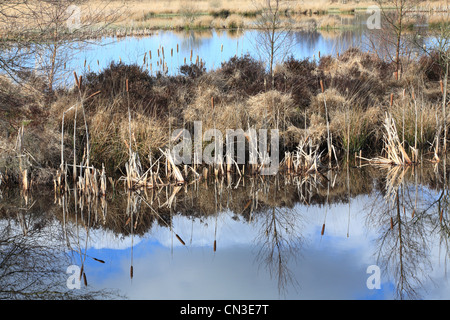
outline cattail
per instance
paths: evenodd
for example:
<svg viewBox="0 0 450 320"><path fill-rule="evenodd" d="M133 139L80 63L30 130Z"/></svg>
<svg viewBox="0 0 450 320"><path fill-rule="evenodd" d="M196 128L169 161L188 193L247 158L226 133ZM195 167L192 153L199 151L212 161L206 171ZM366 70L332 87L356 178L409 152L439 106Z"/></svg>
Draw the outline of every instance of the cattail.
<svg viewBox="0 0 450 320"><path fill-rule="evenodd" d="M413 90L412 88L412 99L415 100L414 88Z"/></svg>
<svg viewBox="0 0 450 320"><path fill-rule="evenodd" d="M392 231L393 228L393 220L391 216L390 221L390 227Z"/></svg>
<svg viewBox="0 0 450 320"><path fill-rule="evenodd" d="M106 262L100 259L98 259L94 257L93 259L96 261L97 261L101 263L105 263Z"/></svg>
<svg viewBox="0 0 450 320"><path fill-rule="evenodd" d="M186 64L186 57L184 57L184 64Z"/></svg>
<svg viewBox="0 0 450 320"><path fill-rule="evenodd" d="M323 80L320 80L321 92L324 93L324 89Z"/></svg>
<svg viewBox="0 0 450 320"><path fill-rule="evenodd" d="M216 251L216 240L214 240L214 244L213 248L215 249L213 249L215 253Z"/></svg>
<svg viewBox="0 0 450 320"><path fill-rule="evenodd" d="M441 209L440 216L439 221L440 219L440 223L442 223L443 215L443 209Z"/></svg>
<svg viewBox="0 0 450 320"><path fill-rule="evenodd" d="M80 281L84 272L84 265L82 265L81 267L79 279Z"/></svg>
<svg viewBox="0 0 450 320"><path fill-rule="evenodd" d="M171 57L173 57L173 48L171 48Z"/></svg>
<svg viewBox="0 0 450 320"><path fill-rule="evenodd" d="M321 55L319 50L318 53L318 57L320 60Z"/></svg>
<svg viewBox="0 0 450 320"><path fill-rule="evenodd" d="M221 44L221 52L223 52L223 44Z"/></svg>
<svg viewBox="0 0 450 320"><path fill-rule="evenodd" d="M322 235L324 235L325 226L325 222L322 227L321 234Z"/></svg>
<svg viewBox="0 0 450 320"><path fill-rule="evenodd" d="M177 47L177 54L179 51L179 46L178 43L176 49Z"/></svg>
<svg viewBox="0 0 450 320"><path fill-rule="evenodd" d="M79 80L79 87L81 91L82 85L82 75L80 75Z"/></svg>
<svg viewBox="0 0 450 320"><path fill-rule="evenodd" d="M185 243L177 233L176 235L177 239L184 245L185 245Z"/></svg>
<svg viewBox="0 0 450 320"><path fill-rule="evenodd" d="M74 76L77 87L80 88L79 81L76 73L74 70L73 74L74 72Z"/></svg>
<svg viewBox="0 0 450 320"><path fill-rule="evenodd" d="M157 49L158 59L160 56L160 52L159 48Z"/></svg>
<svg viewBox="0 0 450 320"><path fill-rule="evenodd" d="M164 57L164 47L161 47L162 55L163 59Z"/></svg>
<svg viewBox="0 0 450 320"><path fill-rule="evenodd" d="M192 63L193 51L191 48L190 55L190 60Z"/></svg>
<svg viewBox="0 0 450 320"><path fill-rule="evenodd" d="M391 93L390 98L390 106L394 105L393 104L393 99L394 95L395 94Z"/></svg>
<svg viewBox="0 0 450 320"><path fill-rule="evenodd" d="M84 285L87 286L87 279L85 273L83 273L83 275Z"/></svg>
<svg viewBox="0 0 450 320"><path fill-rule="evenodd" d="M132 280L133 276L133 266L130 266L130 277Z"/></svg>
<svg viewBox="0 0 450 320"><path fill-rule="evenodd" d="M126 78L126 92L130 92L129 91L128 78L127 80Z"/></svg>
<svg viewBox="0 0 450 320"><path fill-rule="evenodd" d="M151 61L152 57L152 54L150 49L149 54L149 58Z"/></svg>

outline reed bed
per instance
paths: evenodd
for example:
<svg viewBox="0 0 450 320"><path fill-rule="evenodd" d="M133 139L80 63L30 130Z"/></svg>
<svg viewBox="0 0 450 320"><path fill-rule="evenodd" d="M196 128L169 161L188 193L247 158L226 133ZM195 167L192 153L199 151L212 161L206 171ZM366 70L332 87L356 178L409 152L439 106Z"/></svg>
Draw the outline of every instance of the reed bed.
<svg viewBox="0 0 450 320"><path fill-rule="evenodd" d="M246 157L251 156L259 160L252 167L237 165L236 159L223 154L218 155L216 165L174 165L170 149L172 145L170 134L174 129L185 128L193 135L194 121L202 121L203 131L215 128L223 133L228 129L279 129L281 165L287 172L302 173L320 172L328 161L328 169L338 168L343 157L350 161L350 154L357 153L360 160L397 165L416 164L423 158L436 161L442 156L444 129L440 107L442 95L434 73L426 72L420 67L427 61L419 60L411 63L424 85L412 90L412 72L404 72L400 80L396 80L391 72L393 67L375 55L351 49L335 57L321 55L320 60L290 58L275 68L273 87L263 64L249 56L234 57L224 62L215 70L207 71L202 64L202 58L192 52L188 63L181 66L179 74L167 75L167 61L178 52L179 47L169 48L161 46L158 51L145 53L142 64L130 65L114 62L99 72L87 72L81 76L74 74L76 86L61 92L51 104L50 120L40 126L43 132L52 132L55 137L59 135L59 163L52 162L54 187L61 191L72 186L94 195L104 194L111 178L120 178L128 189L150 189L159 185L188 183L189 179L197 180L205 176L226 177L228 172L240 174L257 173L263 168L266 155L249 154L250 148L246 141ZM18 179L28 188L35 172L23 172L23 166ZM150 73L147 62L161 59L161 69ZM18 153L33 162L34 151ZM222 147L227 147L224 139Z"/></svg>

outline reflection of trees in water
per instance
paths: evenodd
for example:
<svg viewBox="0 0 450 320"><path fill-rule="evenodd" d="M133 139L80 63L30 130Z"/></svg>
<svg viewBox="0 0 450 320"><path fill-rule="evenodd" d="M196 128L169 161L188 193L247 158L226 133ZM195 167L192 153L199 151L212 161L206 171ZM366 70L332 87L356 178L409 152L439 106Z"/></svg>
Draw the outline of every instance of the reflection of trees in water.
<svg viewBox="0 0 450 320"><path fill-rule="evenodd" d="M277 281L280 295L284 295L290 288L299 286L291 268L302 251L303 216L297 209L296 204L326 206L332 203L350 203L353 196L370 194L374 200L368 209L367 224L369 229L376 229L379 235L376 250L379 265L394 282L398 298L417 298L432 266L431 253L437 240L446 259L449 255L448 242L449 229L447 217L449 198L441 165L434 169L395 167L386 173L383 169L367 167L349 171L341 170L326 176L312 176L242 177L235 175L217 179L213 175L207 180L194 181L181 187L169 186L130 193L122 193L118 188L105 198L87 197L70 192L55 199L55 205L49 201L52 195L38 196L21 204L8 204L10 197L6 191L0 205L1 223L5 225L1 232L0 296L10 299L16 294L19 298L31 297L72 298L76 299L101 297L112 293L106 292L67 291L65 284L67 277L65 270L75 259L85 266L86 259L96 259L86 254L92 229L111 231L120 237L145 235L155 223L162 227L169 228L175 239L178 230L173 230L174 214L202 221L214 220L214 253L216 249L216 231L221 227L218 215L226 211L259 228L255 239L257 263ZM130 277L133 276L133 253L131 252ZM190 235L179 233L181 239ZM84 273L89 277L89 270L84 268ZM13 289L26 293L12 293ZM28 274L22 279L18 274ZM38 291L39 297L32 294ZM67 249L71 255L66 255Z"/></svg>
<svg viewBox="0 0 450 320"><path fill-rule="evenodd" d="M337 52L342 52L351 47L359 47L363 33L363 32L358 29L346 30L314 31L296 31L292 32L294 39L295 46L299 46L303 51L310 53L317 52L322 49L326 51L328 55ZM321 48L322 41L324 46Z"/></svg>
<svg viewBox="0 0 450 320"><path fill-rule="evenodd" d="M301 250L303 240L302 235L301 214L294 208L273 205L276 201L276 199L281 197L283 192L277 179L272 185L268 183L256 187L252 180L253 208L260 206L254 216L254 221L259 227L259 233L255 240L256 245L258 248L256 261L267 268L271 277L276 278L279 292L282 296L286 294L289 286L297 287L299 285L291 269L292 265L292 261L297 259ZM257 196L264 199L262 203L255 203Z"/></svg>
<svg viewBox="0 0 450 320"><path fill-rule="evenodd" d="M421 186L419 179L420 173L418 168L393 167L388 169L385 181L385 189L377 193L369 209L370 211L367 222L369 228L379 228L379 235L376 250L377 262L387 275L394 280L396 297L400 299L413 299L420 298L424 283L430 279L429 273L432 269L431 255L436 238L443 226L442 221L439 221L439 209L442 213L443 195L447 185L444 181L442 193L434 192ZM446 258L450 252L448 245L448 233L440 233L440 242L445 244L442 251ZM412 178L406 181L406 175Z"/></svg>
<svg viewBox="0 0 450 320"><path fill-rule="evenodd" d="M37 203L32 201L31 205L27 205L9 213L9 218L1 220L2 226L0 230L0 299L29 300L36 299L40 300L61 299L100 299L117 297L114 292L105 290L97 291L85 288L71 290L67 289L67 280L69 276L66 272L68 266L74 263L65 250L65 244L62 240L63 236L61 230L52 215L48 213L42 213L39 206L32 206Z"/></svg>
<svg viewBox="0 0 450 320"><path fill-rule="evenodd" d="M180 36L181 36L181 42L180 44L181 48L185 48L185 50L188 50L192 49L198 52L199 52L200 48L206 45L212 41L212 37L213 35L211 30L197 31L190 30L190 31L183 32Z"/></svg>
<svg viewBox="0 0 450 320"><path fill-rule="evenodd" d="M290 268L291 261L298 258L301 248L302 239L298 224L299 217L297 212L293 209L272 207L258 214L257 221L261 224L259 236L255 239L259 249L257 255L257 261L266 266L271 276L277 278L278 287L280 294L286 294L288 285L292 285L296 287L298 283Z"/></svg>

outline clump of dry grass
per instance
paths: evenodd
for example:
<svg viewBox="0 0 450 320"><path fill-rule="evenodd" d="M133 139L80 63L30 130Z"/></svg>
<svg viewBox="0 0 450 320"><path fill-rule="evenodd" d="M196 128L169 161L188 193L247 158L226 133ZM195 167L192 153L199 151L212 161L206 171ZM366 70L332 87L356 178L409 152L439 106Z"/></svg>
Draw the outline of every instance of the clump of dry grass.
<svg viewBox="0 0 450 320"><path fill-rule="evenodd" d="M213 20L215 19L211 16L201 16L194 20L193 27L199 29L210 29L213 24Z"/></svg>
<svg viewBox="0 0 450 320"><path fill-rule="evenodd" d="M338 109L347 104L347 99L335 88L331 88L326 90L322 93L322 92L313 97L310 106L310 110L319 114L325 114L325 100L328 108L330 110Z"/></svg>
<svg viewBox="0 0 450 320"><path fill-rule="evenodd" d="M423 105L421 101L415 101L409 96L397 98L389 109L391 115L397 127L401 139L406 146L416 147L420 149L427 149L432 145L442 117L442 111L439 105L435 104L429 104Z"/></svg>
<svg viewBox="0 0 450 320"><path fill-rule="evenodd" d="M332 110L330 116L331 118L330 129L336 139L340 144L340 148L352 154L366 148L369 144L371 137L377 134L377 130L380 125L381 108L377 107L370 107L365 109L357 105L352 105L348 106L344 104L339 107Z"/></svg>
<svg viewBox="0 0 450 320"><path fill-rule="evenodd" d="M220 91L218 87L204 83L202 83L197 89L197 93L193 101L184 109L183 114L185 120L189 122L201 121L204 129L206 130L215 128L224 133L226 129L232 129L243 128L247 126L248 115L247 117L244 103L236 101L233 101L232 97Z"/></svg>
<svg viewBox="0 0 450 320"><path fill-rule="evenodd" d="M290 94L282 93L275 90L271 90L266 92L260 93L254 96L250 97L247 101L249 116L253 124L258 128L283 129L283 130L291 125L291 120L296 114L296 110L294 102Z"/></svg>
<svg viewBox="0 0 450 320"><path fill-rule="evenodd" d="M236 14L232 14L225 19L225 26L226 24L227 28L232 29L243 28L244 26L244 21L242 17Z"/></svg>
<svg viewBox="0 0 450 320"><path fill-rule="evenodd" d="M129 148L129 132L131 127L132 147L140 157L143 164L149 164L149 156L157 150L165 145L169 140L167 124L158 119L152 118L138 112L133 113L129 124L128 119L123 112L119 112L103 107L98 107L95 113L92 114L89 122L91 139L92 163L97 164L102 162L107 164L111 171L115 171L123 167L129 156L128 152Z"/></svg>

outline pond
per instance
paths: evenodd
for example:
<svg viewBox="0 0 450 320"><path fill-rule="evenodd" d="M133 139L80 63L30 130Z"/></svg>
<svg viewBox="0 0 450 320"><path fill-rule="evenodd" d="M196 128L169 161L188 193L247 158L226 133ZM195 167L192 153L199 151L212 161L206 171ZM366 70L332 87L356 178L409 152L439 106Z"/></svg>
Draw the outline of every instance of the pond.
<svg viewBox="0 0 450 320"><path fill-rule="evenodd" d="M97 39L90 45L70 45L62 50L68 50L60 55L68 63L61 63L59 82L63 85L72 85L74 71L80 74L87 72L100 72L109 66L111 62L122 62L126 64L138 64L155 76L158 72L169 75L177 75L182 65L200 62L208 70L214 70L234 56L242 56L247 54L254 58L265 62L269 61L265 40L261 40L264 32L254 29L241 29L233 30L208 29L206 30L156 30L149 35L141 36L128 36L122 37L108 36ZM275 64L290 56L300 60L304 59L317 60L322 56L329 55L335 56L352 47L356 47L364 51L382 47L376 32L366 27L365 15L356 15L340 29L317 29L309 30L294 29L286 35L279 35L283 42L275 53ZM410 53L416 51L415 46L410 46ZM419 28L413 32L423 32L423 28Z"/></svg>
<svg viewBox="0 0 450 320"><path fill-rule="evenodd" d="M14 190L4 189L0 199L1 248L0 299L78 299L85 298L108 299L182 300L211 299L277 300L328 299L448 299L450 287L446 278L449 249L447 170L441 165L427 167L345 167L327 173L307 176L281 175L267 177L235 174L217 178L194 180L182 186L166 186L134 192L125 191L121 182L116 182L106 197L94 198L80 195L72 190L62 194L55 194L52 189L39 188L28 194L20 194Z"/></svg>
<svg viewBox="0 0 450 320"><path fill-rule="evenodd" d="M234 56L241 56L247 54L258 59L265 60L265 52L258 47L257 37L262 32L255 30L208 30L204 31L156 31L153 35L142 37L133 36L120 38L107 37L102 39L100 45L89 47L75 59L71 63L72 68L79 71L90 70L95 72L104 69L111 61L141 64L151 72L155 73L162 70L159 61L163 59L163 49L165 58L163 64L167 63L168 74L177 74L180 66L186 63L195 63L197 58L202 61L207 70L218 68L222 62L227 61ZM353 46L360 46L363 40L362 33L355 30L334 32L302 31L292 32L286 41L290 43L288 53L299 59L307 58L318 59L319 55L331 54L335 55ZM148 59L151 51L152 59Z"/></svg>

